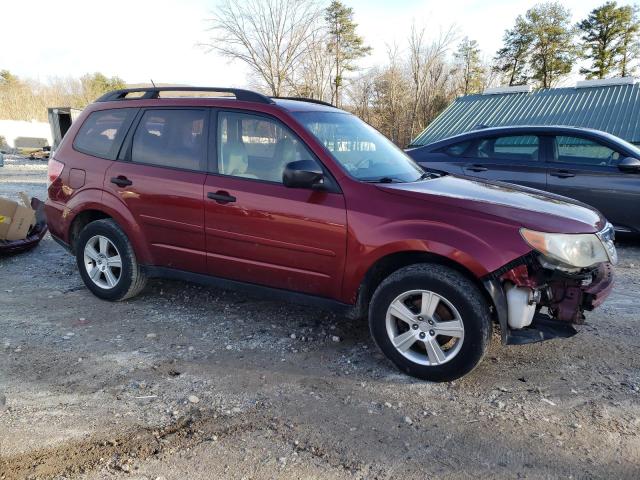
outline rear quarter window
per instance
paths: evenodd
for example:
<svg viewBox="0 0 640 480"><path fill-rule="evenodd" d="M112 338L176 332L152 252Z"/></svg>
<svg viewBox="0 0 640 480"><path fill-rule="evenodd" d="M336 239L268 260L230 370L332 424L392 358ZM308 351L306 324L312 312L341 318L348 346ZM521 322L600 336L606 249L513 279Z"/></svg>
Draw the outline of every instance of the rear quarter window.
<svg viewBox="0 0 640 480"><path fill-rule="evenodd" d="M125 132L131 122L135 109L124 108L126 109L101 110L91 113L87 118L76 135L73 144L73 149L92 156L114 160Z"/></svg>

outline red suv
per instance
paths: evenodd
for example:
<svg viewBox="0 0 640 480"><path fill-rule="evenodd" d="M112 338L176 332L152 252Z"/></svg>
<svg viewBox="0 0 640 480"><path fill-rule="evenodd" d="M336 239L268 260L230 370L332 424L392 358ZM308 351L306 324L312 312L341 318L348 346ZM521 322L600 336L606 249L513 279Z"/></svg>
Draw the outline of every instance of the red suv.
<svg viewBox="0 0 640 480"><path fill-rule="evenodd" d="M390 141L355 116L316 100L271 98L243 89L173 88L123 89L104 95L82 113L50 160L47 214L52 236L74 254L85 285L99 298L115 301L138 295L149 277L167 277L259 292L321 308L337 309L348 317L368 316L372 337L388 358L406 373L428 380L451 380L468 373L481 361L489 343L494 322L498 324L504 344L524 344L577 333L572 325L584 322L583 312L601 304L611 290L616 253L611 226L592 208L565 198L518 186L425 172ZM225 93L230 96L194 96L195 91Z"/></svg>

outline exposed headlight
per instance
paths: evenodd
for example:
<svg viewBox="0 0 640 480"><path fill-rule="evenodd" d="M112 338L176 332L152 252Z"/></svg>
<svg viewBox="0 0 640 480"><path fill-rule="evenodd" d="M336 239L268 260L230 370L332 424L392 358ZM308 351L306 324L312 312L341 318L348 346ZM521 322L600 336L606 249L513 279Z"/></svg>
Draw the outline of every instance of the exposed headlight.
<svg viewBox="0 0 640 480"><path fill-rule="evenodd" d="M523 238L531 247L549 258L567 265L580 268L586 268L602 262L609 262L616 263L615 247L613 247L612 253L609 253L603 242L598 234L564 234L539 232L522 228L520 231Z"/></svg>

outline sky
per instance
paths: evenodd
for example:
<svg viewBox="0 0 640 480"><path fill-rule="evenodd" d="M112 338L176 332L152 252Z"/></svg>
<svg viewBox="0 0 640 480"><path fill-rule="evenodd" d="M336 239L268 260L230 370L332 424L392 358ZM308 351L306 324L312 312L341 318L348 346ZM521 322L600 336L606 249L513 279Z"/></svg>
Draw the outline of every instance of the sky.
<svg viewBox="0 0 640 480"><path fill-rule="evenodd" d="M250 71L239 62L230 62L201 46L208 41L207 24L217 0L113 0L98 2L94 0L12 0L3 4L3 21L0 27L0 69L7 69L19 76L44 81L56 77L78 77L86 73L99 71L109 76L117 75L129 83L148 83L151 78L157 83L242 87L250 83ZM437 37L439 32L455 25L460 38L467 36L478 41L488 60L500 46L504 30L511 27L517 14L522 14L537 2L532 0L342 0L353 9L359 32L373 49L373 54L361 63L364 68L384 63L388 46L393 44L403 49L412 23L426 26L428 37ZM602 4L606 0L562 0L563 4L573 12L575 22L586 16L590 10Z"/></svg>

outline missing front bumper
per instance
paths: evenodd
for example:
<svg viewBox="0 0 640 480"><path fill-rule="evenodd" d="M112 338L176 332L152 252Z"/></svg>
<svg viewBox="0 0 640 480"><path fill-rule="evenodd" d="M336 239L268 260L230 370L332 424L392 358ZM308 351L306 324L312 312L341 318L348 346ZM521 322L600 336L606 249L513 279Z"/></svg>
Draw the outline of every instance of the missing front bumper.
<svg viewBox="0 0 640 480"><path fill-rule="evenodd" d="M546 314L536 313L530 326L522 329L508 329L504 343L508 345L520 345L540 342L557 338L568 338L575 335L579 332L570 324L553 319Z"/></svg>
<svg viewBox="0 0 640 480"><path fill-rule="evenodd" d="M597 268L572 274L543 267L537 257L530 254L515 261L486 277L483 282L486 290L493 301L495 315L501 328L502 344L518 344L533 343L554 338L567 338L578 333L572 325L584 323L584 311L590 311L602 304L612 290L614 281L613 266L608 263L599 264ZM531 325L518 329L510 327L508 302L505 287L506 283L520 287L528 288L541 293L540 301L536 303L538 308ZM545 307L548 315L539 312L540 307Z"/></svg>

